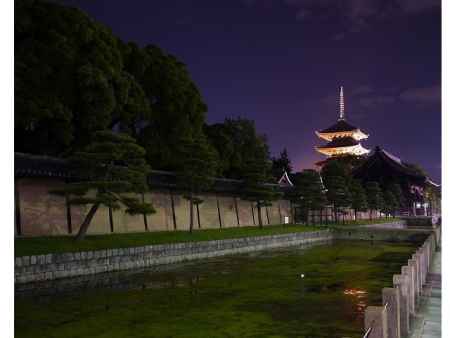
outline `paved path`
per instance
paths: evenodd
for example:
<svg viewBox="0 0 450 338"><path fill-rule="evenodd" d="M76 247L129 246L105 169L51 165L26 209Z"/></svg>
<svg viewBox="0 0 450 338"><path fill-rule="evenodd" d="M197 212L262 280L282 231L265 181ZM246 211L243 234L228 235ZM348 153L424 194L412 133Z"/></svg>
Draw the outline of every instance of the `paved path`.
<svg viewBox="0 0 450 338"><path fill-rule="evenodd" d="M424 294L420 298L420 304L416 315L414 316L413 321L412 331L408 338L436 338L441 337L441 252L437 251L434 255L430 270L427 276L427 282L424 288Z"/></svg>

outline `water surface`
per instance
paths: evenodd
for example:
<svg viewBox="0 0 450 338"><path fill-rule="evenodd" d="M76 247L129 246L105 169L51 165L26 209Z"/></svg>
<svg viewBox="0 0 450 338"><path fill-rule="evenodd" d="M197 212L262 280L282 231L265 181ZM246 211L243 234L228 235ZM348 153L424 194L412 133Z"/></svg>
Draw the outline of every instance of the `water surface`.
<svg viewBox="0 0 450 338"><path fill-rule="evenodd" d="M216 258L164 267L158 270L129 273L106 274L86 284L80 284L77 289L67 288L67 282L52 283L54 291L58 287L66 288L65 292L49 296L40 295L16 297L15 310L15 337L97 337L113 338L120 337L248 337L360 337L363 330L363 314L365 306L381 304L381 288L392 285L392 275L400 272L401 267L415 250L416 245L409 243L394 243L359 241L341 241L307 248L291 248Z"/></svg>

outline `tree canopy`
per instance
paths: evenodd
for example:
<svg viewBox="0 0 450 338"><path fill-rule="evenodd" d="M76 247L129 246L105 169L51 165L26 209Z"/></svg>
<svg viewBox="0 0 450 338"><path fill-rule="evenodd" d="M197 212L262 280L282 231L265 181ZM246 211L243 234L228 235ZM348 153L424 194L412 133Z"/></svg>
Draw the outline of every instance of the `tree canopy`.
<svg viewBox="0 0 450 338"><path fill-rule="evenodd" d="M205 131L210 141L217 151L219 155L219 161L221 170L220 174L226 177L241 179L247 170L248 159L256 157L266 165L270 164L270 156L269 147L265 136L258 134L255 128L254 121L242 118L231 119L227 118L224 122L205 126ZM266 179L273 180L269 171Z"/></svg>
<svg viewBox="0 0 450 338"><path fill-rule="evenodd" d="M131 135L146 149L147 160L159 169L176 170L180 163L176 155L181 139L201 134L207 108L197 88L191 79L185 65L159 48L151 45L141 48L133 43L125 43L113 35L109 29L93 20L80 10L45 1L17 0L15 10L15 151L61 156L68 155L83 148L91 142L96 131L114 128Z"/></svg>
<svg viewBox="0 0 450 338"><path fill-rule="evenodd" d="M281 152L279 156L280 157L276 157L272 158L272 173L273 177L275 180L279 180L285 171L289 175L293 174L292 173L292 165L286 148L284 148Z"/></svg>

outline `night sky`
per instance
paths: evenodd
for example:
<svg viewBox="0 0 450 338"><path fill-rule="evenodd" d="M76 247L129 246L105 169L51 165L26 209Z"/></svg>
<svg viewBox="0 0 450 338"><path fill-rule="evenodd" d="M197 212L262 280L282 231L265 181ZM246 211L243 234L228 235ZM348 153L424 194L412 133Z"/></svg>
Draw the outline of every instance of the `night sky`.
<svg viewBox="0 0 450 338"><path fill-rule="evenodd" d="M314 151L314 146L322 143L313 132L332 125L338 118L338 86L344 85L347 121L359 127L371 136L362 144L369 149L379 145L403 160L420 164L436 182L441 182L441 18L440 1L430 0L234 0L219 1L181 0L144 1L68 0L64 3L79 7L97 20L110 27L115 34L125 41L135 41L140 45L155 44L163 48L186 64L208 107L208 123L223 121L225 117L245 117L255 120L258 132L267 134L273 155L277 154L286 147L296 170L314 167L315 162L325 158Z"/></svg>

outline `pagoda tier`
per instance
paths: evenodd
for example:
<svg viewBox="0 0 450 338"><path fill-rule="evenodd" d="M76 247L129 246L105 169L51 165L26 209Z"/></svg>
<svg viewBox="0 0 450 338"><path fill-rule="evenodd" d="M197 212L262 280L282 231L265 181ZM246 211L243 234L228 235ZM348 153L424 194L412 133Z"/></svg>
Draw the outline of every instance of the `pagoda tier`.
<svg viewBox="0 0 450 338"><path fill-rule="evenodd" d="M332 140L325 145L316 147L316 150L321 153L330 156L341 155L345 154L362 155L366 154L370 151L361 146L361 145L357 140L352 137L348 136L342 137L337 137Z"/></svg>
<svg viewBox="0 0 450 338"><path fill-rule="evenodd" d="M345 137L347 136L352 137L357 140L367 139L369 135L365 133L358 128L353 126L347 122L343 119L339 119L337 123L333 124L331 127L324 129L320 131L316 131L316 135L321 138L325 140L330 141L337 137Z"/></svg>

